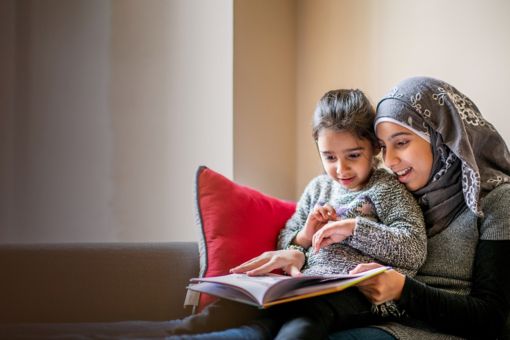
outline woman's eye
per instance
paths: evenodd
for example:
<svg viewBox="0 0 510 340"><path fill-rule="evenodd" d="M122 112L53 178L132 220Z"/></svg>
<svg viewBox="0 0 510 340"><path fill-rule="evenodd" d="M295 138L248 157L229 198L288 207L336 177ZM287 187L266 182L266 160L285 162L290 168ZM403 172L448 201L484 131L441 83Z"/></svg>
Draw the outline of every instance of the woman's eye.
<svg viewBox="0 0 510 340"><path fill-rule="evenodd" d="M330 161L334 161L336 160L334 156L330 155L326 155L328 156L324 156L325 160Z"/></svg>
<svg viewBox="0 0 510 340"><path fill-rule="evenodd" d="M402 141L398 141L395 143L397 147L402 147L406 146L409 142L408 140L400 140Z"/></svg>
<svg viewBox="0 0 510 340"><path fill-rule="evenodd" d="M351 154L350 155L349 153L348 158L353 159L359 158L361 155L361 153L353 153Z"/></svg>

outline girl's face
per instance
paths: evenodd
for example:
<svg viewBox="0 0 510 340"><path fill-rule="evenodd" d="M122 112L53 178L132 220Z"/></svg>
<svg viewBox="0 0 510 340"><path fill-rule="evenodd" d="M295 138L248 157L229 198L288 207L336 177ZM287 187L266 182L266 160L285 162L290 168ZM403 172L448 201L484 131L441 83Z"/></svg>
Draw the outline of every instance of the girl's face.
<svg viewBox="0 0 510 340"><path fill-rule="evenodd" d="M405 185L409 191L415 191L424 187L428 182L432 170L433 160L433 155L430 143L429 143L410 130L397 124L389 122L382 122L376 126L376 134L379 140L383 154L384 163L389 168L397 175L399 181Z"/></svg>
<svg viewBox="0 0 510 340"><path fill-rule="evenodd" d="M351 190L358 190L367 183L371 174L374 163L374 150L372 145L368 139L361 139L349 132L344 131L340 132L329 129L322 129L318 135L317 143L323 166L329 176L345 188Z"/></svg>

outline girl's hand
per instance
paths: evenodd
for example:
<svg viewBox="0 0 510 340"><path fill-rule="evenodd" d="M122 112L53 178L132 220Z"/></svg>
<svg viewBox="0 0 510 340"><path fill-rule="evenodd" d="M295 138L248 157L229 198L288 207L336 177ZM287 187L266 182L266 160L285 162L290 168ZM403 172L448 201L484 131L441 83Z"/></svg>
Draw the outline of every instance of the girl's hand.
<svg viewBox="0 0 510 340"><path fill-rule="evenodd" d="M297 276L301 275L300 269L303 267L305 261L305 257L303 253L297 250L291 249L285 249L287 250L268 251L234 268L230 269L230 273L245 273L250 276L264 275L276 269L280 269L292 276Z"/></svg>
<svg viewBox="0 0 510 340"><path fill-rule="evenodd" d="M316 205L313 211L309 215L307 219L304 227L298 233L295 238L294 243L301 246L305 248L309 248L312 244L312 240L315 233L320 229L327 223L331 221L336 221L337 217L335 209L329 204L323 205Z"/></svg>
<svg viewBox="0 0 510 340"><path fill-rule="evenodd" d="M357 284L358 289L368 298L368 300L375 304L380 304L389 301L394 300L396 301L400 299L405 281L405 275L402 274L392 269L391 269L374 277L361 282ZM362 272L383 266L377 263L358 264L349 274L353 274Z"/></svg>
<svg viewBox="0 0 510 340"><path fill-rule="evenodd" d="M315 252L331 244L340 242L344 240L348 237L352 235L356 224L356 220L351 218L352 219L347 219L333 222L329 223L316 232L313 236L312 243L313 248Z"/></svg>

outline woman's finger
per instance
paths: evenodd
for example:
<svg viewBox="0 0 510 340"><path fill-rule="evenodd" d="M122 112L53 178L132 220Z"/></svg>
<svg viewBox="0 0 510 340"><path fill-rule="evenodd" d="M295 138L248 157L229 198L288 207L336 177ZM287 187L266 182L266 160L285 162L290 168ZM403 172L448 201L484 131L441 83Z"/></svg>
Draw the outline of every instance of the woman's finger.
<svg viewBox="0 0 510 340"><path fill-rule="evenodd" d="M354 269L349 272L349 274L355 274L363 272L376 268L380 267L383 265L373 262L371 263L362 263L357 265Z"/></svg>
<svg viewBox="0 0 510 340"><path fill-rule="evenodd" d="M274 270L283 267L277 265L277 262L274 258L269 261L254 269L247 271L246 272L247 275L252 276L256 276L265 274L269 273Z"/></svg>
<svg viewBox="0 0 510 340"><path fill-rule="evenodd" d="M258 267L270 261L271 257L269 257L265 254L263 254L259 256L245 262L231 269L230 270L231 273L242 273Z"/></svg>
<svg viewBox="0 0 510 340"><path fill-rule="evenodd" d="M298 267L294 265L291 265L286 271L290 276L294 277L301 276L302 274Z"/></svg>

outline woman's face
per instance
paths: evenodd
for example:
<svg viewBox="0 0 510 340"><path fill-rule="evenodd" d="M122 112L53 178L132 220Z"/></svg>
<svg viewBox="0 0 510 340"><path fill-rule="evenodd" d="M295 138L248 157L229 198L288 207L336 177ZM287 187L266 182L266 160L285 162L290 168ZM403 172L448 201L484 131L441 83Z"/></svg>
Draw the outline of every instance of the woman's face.
<svg viewBox="0 0 510 340"><path fill-rule="evenodd" d="M397 176L399 181L405 185L409 191L415 191L424 187L427 183L432 170L433 160L433 155L430 143L429 143L410 130L397 124L389 122L382 122L377 125L376 130L376 134L379 140L382 150L385 165L393 171Z"/></svg>

